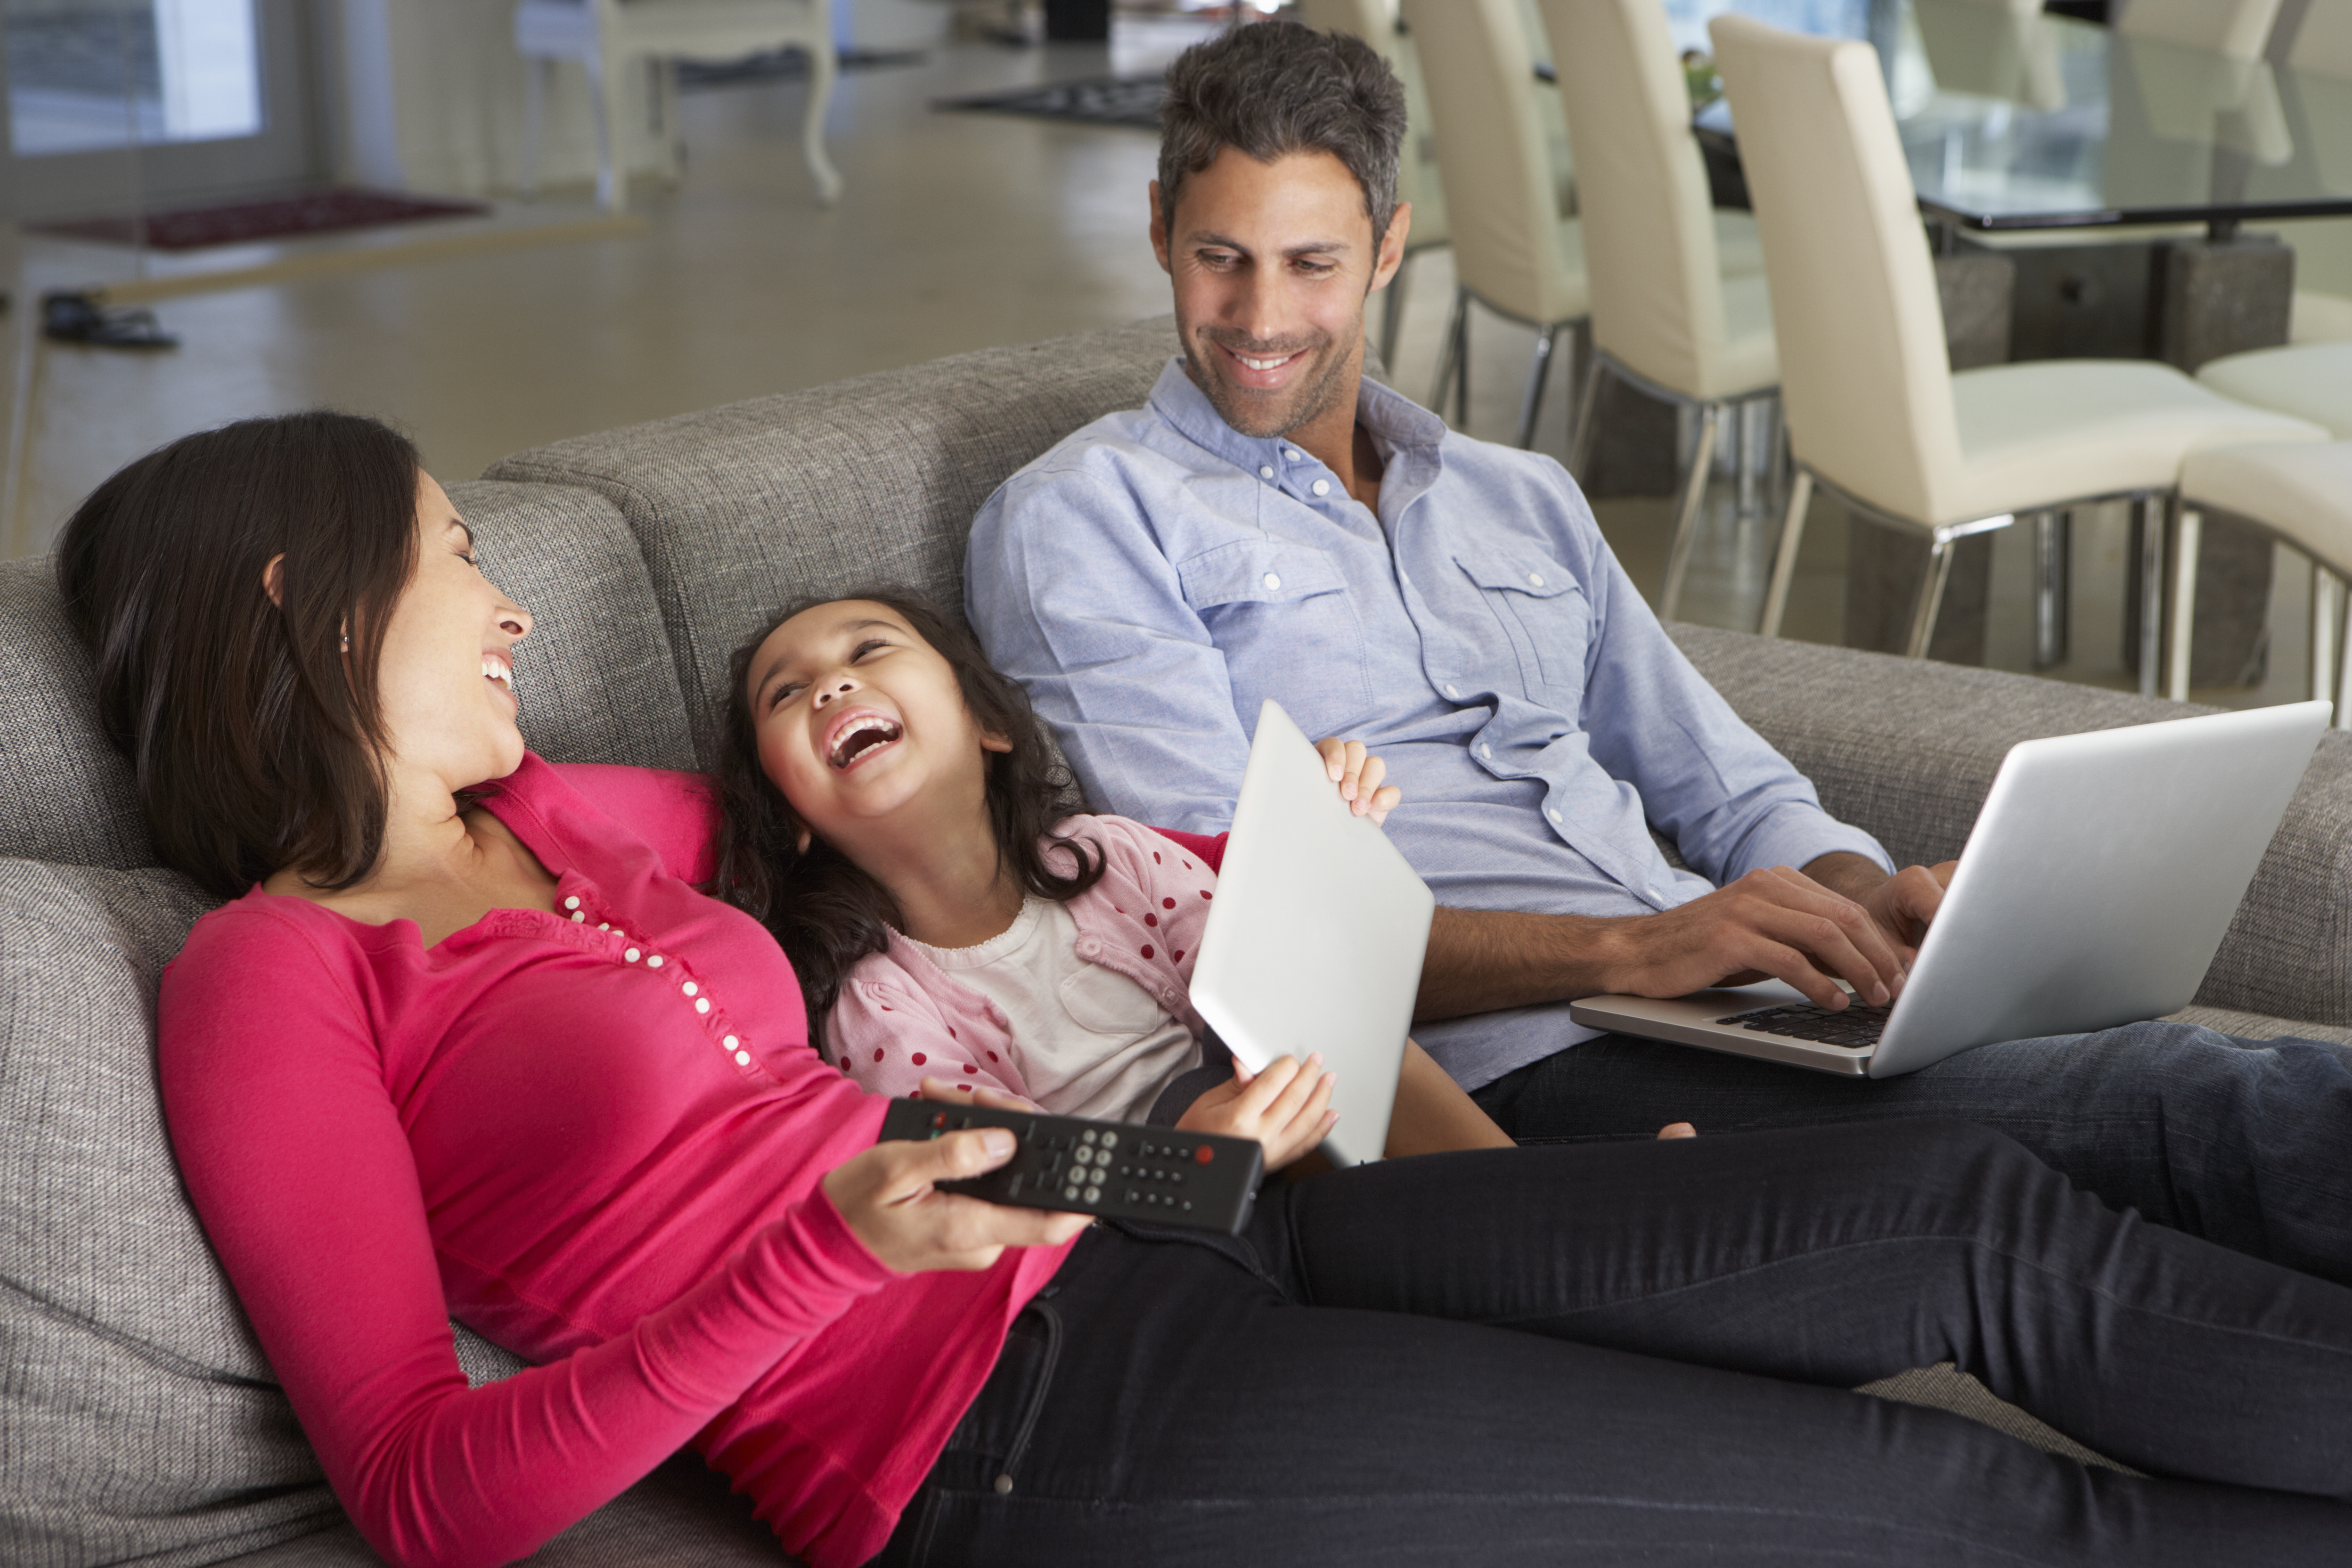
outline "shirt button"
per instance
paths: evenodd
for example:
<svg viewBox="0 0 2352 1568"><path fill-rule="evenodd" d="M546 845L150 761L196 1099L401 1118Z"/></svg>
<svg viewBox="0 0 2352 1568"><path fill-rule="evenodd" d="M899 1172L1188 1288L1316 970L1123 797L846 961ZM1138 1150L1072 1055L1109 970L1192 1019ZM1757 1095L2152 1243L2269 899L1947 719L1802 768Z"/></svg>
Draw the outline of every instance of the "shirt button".
<svg viewBox="0 0 2352 1568"><path fill-rule="evenodd" d="M748 1051L739 1050L734 1053L734 1060L738 1066L748 1066L751 1059Z"/></svg>
<svg viewBox="0 0 2352 1568"><path fill-rule="evenodd" d="M1291 461L1297 461L1301 460L1301 455L1297 449L1287 449L1283 453L1286 459Z"/></svg>
<svg viewBox="0 0 2352 1568"><path fill-rule="evenodd" d="M688 997L695 996L698 993L698 988L696 983L689 980L684 983L682 989L684 994Z"/></svg>
<svg viewBox="0 0 2352 1568"><path fill-rule="evenodd" d="M625 951L625 960L631 963L637 963L641 956L640 950L632 946Z"/></svg>
<svg viewBox="0 0 2352 1568"><path fill-rule="evenodd" d="M1562 821L1562 814L1556 808L1548 808L1546 815L1553 823L1558 824Z"/></svg>
<svg viewBox="0 0 2352 1568"><path fill-rule="evenodd" d="M665 961L661 955L652 955L646 961L649 968L657 969L663 966Z"/></svg>
<svg viewBox="0 0 2352 1568"><path fill-rule="evenodd" d="M1544 585L1544 578L1540 573L1530 573L1528 578L1530 584L1534 586L1540 587Z"/></svg>
<svg viewBox="0 0 2352 1568"><path fill-rule="evenodd" d="M1265 587L1269 590L1278 590L1281 586L1281 579L1278 574L1269 573L1265 574L1263 581Z"/></svg>
<svg viewBox="0 0 2352 1568"><path fill-rule="evenodd" d="M571 918L576 922L584 923L585 916L583 911L573 910Z"/></svg>
<svg viewBox="0 0 2352 1568"><path fill-rule="evenodd" d="M1273 479L1276 471L1271 465L1264 465L1259 468L1258 471L1262 479Z"/></svg>
<svg viewBox="0 0 2352 1568"><path fill-rule="evenodd" d="M1444 687L1444 691L1449 698L1459 698L1459 693L1458 688L1451 683Z"/></svg>
<svg viewBox="0 0 2352 1568"><path fill-rule="evenodd" d="M730 1034L725 1037L722 1043L725 1047L731 1050L737 1048L740 1044L739 1037Z"/></svg>
<svg viewBox="0 0 2352 1568"><path fill-rule="evenodd" d="M710 1001L707 998L697 998L694 1005L698 1015L707 1015L710 1009Z"/></svg>
<svg viewBox="0 0 2352 1568"><path fill-rule="evenodd" d="M1491 760L1491 749L1489 745L1482 742L1477 749L1482 759Z"/></svg>
<svg viewBox="0 0 2352 1568"><path fill-rule="evenodd" d="M1328 480L1318 479L1312 483L1310 488L1313 494L1318 497L1326 496L1329 493L1330 486Z"/></svg>
<svg viewBox="0 0 2352 1568"><path fill-rule="evenodd" d="M568 910L578 910L582 901L577 895L567 897L564 901L564 908Z"/></svg>
<svg viewBox="0 0 2352 1568"><path fill-rule="evenodd" d="M608 931L612 929L609 922L600 922L599 930L603 931Z"/></svg>

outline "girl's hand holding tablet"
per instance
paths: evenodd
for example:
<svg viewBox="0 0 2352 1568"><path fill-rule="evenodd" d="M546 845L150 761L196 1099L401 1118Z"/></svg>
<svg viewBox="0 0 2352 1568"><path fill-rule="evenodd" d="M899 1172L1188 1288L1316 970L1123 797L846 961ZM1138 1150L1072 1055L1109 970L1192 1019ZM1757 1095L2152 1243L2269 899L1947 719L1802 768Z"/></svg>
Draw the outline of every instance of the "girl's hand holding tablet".
<svg viewBox="0 0 2352 1568"><path fill-rule="evenodd" d="M1353 815L1370 816L1375 825L1383 825L1389 813L1402 802L1402 791L1395 785L1381 785L1386 765L1378 756L1369 753L1361 742L1330 738L1318 742L1318 750L1325 759L1328 777L1339 788L1342 798L1349 803Z"/></svg>
<svg viewBox="0 0 2352 1568"><path fill-rule="evenodd" d="M1265 1168L1270 1173L1317 1148L1338 1122L1338 1113L1328 1109L1337 1075L1322 1069L1322 1055L1313 1052L1303 1066L1291 1057L1279 1058L1255 1075L1236 1060L1233 1078L1201 1095L1175 1123L1179 1129L1254 1139L1263 1145Z"/></svg>

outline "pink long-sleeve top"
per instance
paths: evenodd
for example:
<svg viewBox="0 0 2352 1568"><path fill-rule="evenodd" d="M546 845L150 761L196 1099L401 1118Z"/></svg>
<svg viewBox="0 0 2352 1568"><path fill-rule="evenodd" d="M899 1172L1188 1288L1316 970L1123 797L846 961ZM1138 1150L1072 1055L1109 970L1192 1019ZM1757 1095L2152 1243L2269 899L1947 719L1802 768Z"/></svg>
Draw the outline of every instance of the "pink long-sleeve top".
<svg viewBox="0 0 2352 1568"><path fill-rule="evenodd" d="M394 1563L493 1563L525 1554L691 1442L745 1493L787 1547L820 1568L860 1563L878 1549L992 1366L1013 1317L1058 1266L1067 1248L1010 1250L988 1271L897 1275L867 1252L816 1184L875 1140L884 1109L808 1047L803 998L787 961L761 925L689 885L708 872L713 807L698 780L625 768L551 766L532 756L483 802L557 876L556 911L499 910L427 949L413 921L364 925L305 900L255 891L201 920L162 984L159 1057L167 1121L194 1204L338 1495L370 1542ZM469 1391L446 1322L451 1314L539 1365L509 1380Z"/></svg>
<svg viewBox="0 0 2352 1568"><path fill-rule="evenodd" d="M1080 959L1118 973L1139 987L1198 1038L1203 1024L1189 1000L1189 986L1224 847L1224 836L1208 838L1158 830L1118 816L1074 816L1055 825L1045 847L1047 862L1063 876L1076 871L1075 854L1061 840L1082 840L1102 857L1103 874L1094 886L1068 900ZM1037 1099L1022 1070L1023 1051L1007 1018L996 1004L948 973L898 931L890 931L885 950L866 955L848 971L825 1027L829 1052L859 1085L882 1095L914 1095L926 1077Z"/></svg>

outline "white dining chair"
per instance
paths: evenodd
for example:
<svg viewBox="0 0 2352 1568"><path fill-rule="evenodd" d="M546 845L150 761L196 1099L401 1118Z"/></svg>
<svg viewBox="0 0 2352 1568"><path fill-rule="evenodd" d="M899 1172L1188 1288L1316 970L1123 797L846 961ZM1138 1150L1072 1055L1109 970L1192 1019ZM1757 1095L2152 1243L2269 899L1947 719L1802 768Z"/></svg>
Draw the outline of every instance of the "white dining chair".
<svg viewBox="0 0 2352 1568"><path fill-rule="evenodd" d="M2277 443L2197 449L2184 458L2179 479L2180 507L2175 562L2194 562L2205 511L2222 511L2306 555L2312 561L2310 695L2336 700L2335 727L2352 728L2352 641L2345 626L2347 578L2352 578L2352 441L2321 444ZM2168 658L2167 694L2178 701L2188 700L2196 583L2195 573L2176 571L2171 583L2173 636Z"/></svg>
<svg viewBox="0 0 2352 1568"><path fill-rule="evenodd" d="M1343 32L1362 38L1384 58L1405 87L1409 126L1399 161L1396 195L1412 207L1404 262L1387 288L1382 308L1381 354L1392 375L1410 271L1417 256L1450 244L1446 210L1437 164L1432 119L1413 41L1399 30L1391 0L1297 0L1298 20L1326 32Z"/></svg>
<svg viewBox="0 0 2352 1568"><path fill-rule="evenodd" d="M1759 270L1725 277L1706 172L1692 125L1688 92L1662 0L1539 0L1560 91L1580 155L1579 191L1593 339L1577 410L1570 471L1584 475L1603 380L1613 377L1661 400L1698 410L1696 446L1684 478L1658 612L1664 618L1675 616L1721 422L1754 402L1774 398L1780 377L1765 278Z"/></svg>
<svg viewBox="0 0 2352 1568"><path fill-rule="evenodd" d="M2339 438L2352 439L2352 342L2311 342L2245 352L2212 360L2197 371L2198 381L2224 396L2321 425Z"/></svg>
<svg viewBox="0 0 2352 1568"><path fill-rule="evenodd" d="M2249 60L2262 56L2283 0L2126 0L2121 14L2113 24L2116 31L2129 36L2159 39Z"/></svg>
<svg viewBox="0 0 2352 1568"><path fill-rule="evenodd" d="M796 45L808 54L811 74L802 131L803 153L823 204L831 205L843 185L823 146L824 123L837 70L828 0L520 0L514 12L514 37L529 68L524 150L525 190L536 194L547 80L558 60L576 61L587 75L598 153L597 199L609 211L625 207L625 153L619 142L629 70L647 68L666 174L675 179L680 166L676 67L679 61L724 62Z"/></svg>
<svg viewBox="0 0 2352 1568"><path fill-rule="evenodd" d="M1467 423L1469 311L1473 302L1532 328L1538 335L1518 428L1517 445L1531 446L1552 352L1560 331L1580 324L1588 314L1589 295L1579 219L1559 216L1559 180L1532 91L1535 61L1517 0L1403 0L1402 14L1415 43L1436 133L1437 159L1446 195L1457 286L1431 406L1443 416L1450 389L1457 405L1456 423Z"/></svg>
<svg viewBox="0 0 2352 1568"><path fill-rule="evenodd" d="M2153 362L2068 360L1949 370L1934 267L1877 56L1867 43L1790 34L1740 16L1722 16L1710 25L1768 264L1786 423L1797 465L1766 599L1763 630L1777 635L1813 487L1822 485L1857 514L1928 539L1931 563L1915 600L1906 652L1926 652L1958 539L2009 525L2018 514L2115 499L2132 501L2143 524L2141 685L2153 694L2159 679L2165 517L2185 453L2204 445L2324 439L2317 426L2223 399L2174 369Z"/></svg>

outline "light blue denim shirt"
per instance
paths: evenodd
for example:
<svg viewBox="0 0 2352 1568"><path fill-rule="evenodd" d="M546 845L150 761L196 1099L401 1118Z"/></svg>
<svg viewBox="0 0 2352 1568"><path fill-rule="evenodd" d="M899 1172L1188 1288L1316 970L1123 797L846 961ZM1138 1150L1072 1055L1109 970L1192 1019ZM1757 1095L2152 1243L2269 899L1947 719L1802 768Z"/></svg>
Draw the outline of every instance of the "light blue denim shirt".
<svg viewBox="0 0 2352 1568"><path fill-rule="evenodd" d="M1310 735L1359 739L1382 757L1406 797L1387 830L1444 905L1603 916L1636 915L1673 908L1749 870L1847 850L1889 864L1874 839L1828 816L1809 782L1739 719L1675 647L1608 549L1574 480L1552 459L1471 439L1376 382L1362 383L1359 415L1386 462L1375 516L1302 447L1239 435L1217 414L1175 359L1160 375L1146 408L1097 419L1009 479L980 510L968 545L967 608L992 661L1029 689L1097 808L1176 828L1215 833L1229 824L1262 699L1274 697ZM1416 1028L1423 1045L1470 1088L1590 1036L1559 1006L1500 1011ZM1693 871L1670 867L1650 826L1675 843Z"/></svg>

